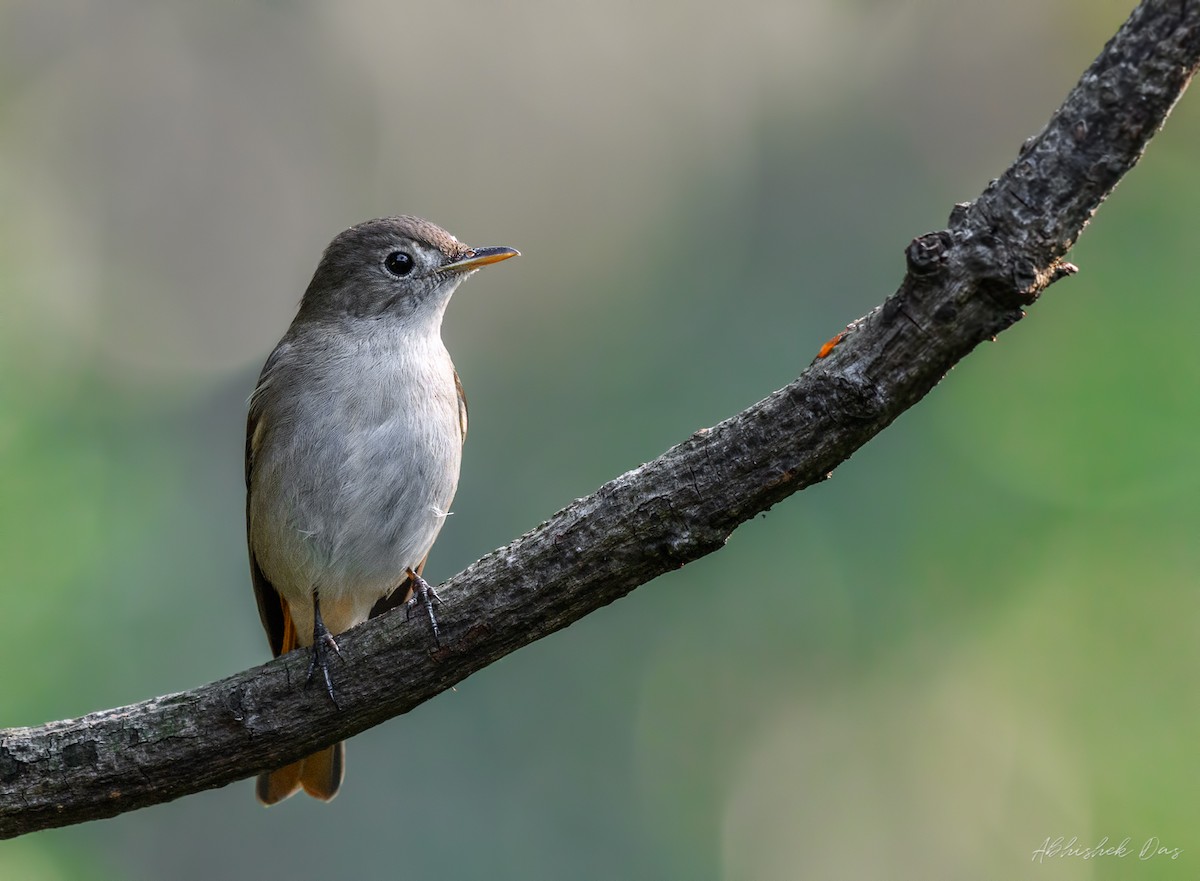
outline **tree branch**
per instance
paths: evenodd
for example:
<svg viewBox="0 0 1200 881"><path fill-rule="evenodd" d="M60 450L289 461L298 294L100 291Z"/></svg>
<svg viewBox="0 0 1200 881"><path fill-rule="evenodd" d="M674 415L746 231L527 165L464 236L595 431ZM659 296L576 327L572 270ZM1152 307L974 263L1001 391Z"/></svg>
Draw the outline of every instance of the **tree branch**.
<svg viewBox="0 0 1200 881"><path fill-rule="evenodd" d="M656 459L607 483L507 546L487 555L443 585L448 641L431 653L428 633L394 612L346 633L339 642L346 662L338 679L337 708L319 690L302 688L309 657L304 650L194 690L38 727L0 730L0 837L105 817L246 778L402 714L511 651L554 632L659 575L718 549L738 525L798 490L820 480L932 389L954 363L1020 319L1047 286L1075 270L1062 259L1099 205L1138 159L1193 75L1200 58L1200 0L1145 0L1103 50L1040 134L1026 142L1016 161L973 202L955 206L947 229L922 236L908 245L906 274L896 294L850 327L826 357L819 358L793 383L711 429L702 430Z"/></svg>

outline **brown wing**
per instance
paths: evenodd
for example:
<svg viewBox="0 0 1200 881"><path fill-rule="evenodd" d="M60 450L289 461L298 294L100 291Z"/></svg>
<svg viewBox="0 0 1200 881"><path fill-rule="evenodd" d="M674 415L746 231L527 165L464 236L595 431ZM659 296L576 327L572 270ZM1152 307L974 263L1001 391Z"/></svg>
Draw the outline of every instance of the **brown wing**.
<svg viewBox="0 0 1200 881"><path fill-rule="evenodd" d="M467 433L468 420L467 413L467 402L464 389L459 376L455 368L454 373L454 378L457 394L461 433L461 439L465 444L465 440Z"/></svg>
<svg viewBox="0 0 1200 881"><path fill-rule="evenodd" d="M286 604L262 571L257 561L250 535L250 512L254 458L263 425L260 394L283 346L275 350L264 366L258 385L250 401L247 423L245 452L246 510L247 543L252 581L261 621L273 653L276 657L295 646L294 630L290 640L285 640L285 632L292 629L290 615Z"/></svg>
<svg viewBox="0 0 1200 881"><path fill-rule="evenodd" d="M287 347L285 342L275 350L265 364L249 406L247 422L245 454L245 475L247 490L246 522L251 576L261 621L275 657L297 647L297 636L287 604L275 589L258 564L250 536L250 517L254 462L263 427L262 394L281 353ZM256 795L263 805L275 804L303 788L309 795L328 801L338 793L344 774L344 743L338 742L287 766L257 775Z"/></svg>

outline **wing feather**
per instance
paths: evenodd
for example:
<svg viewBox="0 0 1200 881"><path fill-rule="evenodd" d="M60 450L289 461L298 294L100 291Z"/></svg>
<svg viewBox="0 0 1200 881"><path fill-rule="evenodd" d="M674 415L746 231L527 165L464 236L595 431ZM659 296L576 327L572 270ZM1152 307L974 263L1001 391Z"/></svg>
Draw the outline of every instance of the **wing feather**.
<svg viewBox="0 0 1200 881"><path fill-rule="evenodd" d="M263 410L263 396L270 383L274 369L287 345L282 343L267 360L249 404L245 445L246 513L247 541L252 581L261 621L267 636L273 654L277 656L295 646L285 646L285 632L290 615L282 598L265 575L258 563L250 530L251 505L255 454L266 426Z"/></svg>

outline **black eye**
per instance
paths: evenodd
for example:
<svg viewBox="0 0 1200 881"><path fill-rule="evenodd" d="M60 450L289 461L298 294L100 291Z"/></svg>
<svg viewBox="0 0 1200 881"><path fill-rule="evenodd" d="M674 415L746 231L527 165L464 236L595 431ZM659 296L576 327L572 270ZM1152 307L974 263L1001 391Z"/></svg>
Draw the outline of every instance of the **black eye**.
<svg viewBox="0 0 1200 881"><path fill-rule="evenodd" d="M416 265L411 255L401 251L394 251L385 258L384 265L385 269L394 276L401 277L408 275Z"/></svg>

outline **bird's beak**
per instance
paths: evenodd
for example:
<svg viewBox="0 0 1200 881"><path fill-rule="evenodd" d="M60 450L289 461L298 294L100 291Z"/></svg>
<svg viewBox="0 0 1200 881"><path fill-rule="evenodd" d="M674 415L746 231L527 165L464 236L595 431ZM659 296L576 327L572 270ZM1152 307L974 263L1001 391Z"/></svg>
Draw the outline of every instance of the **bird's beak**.
<svg viewBox="0 0 1200 881"><path fill-rule="evenodd" d="M520 251L507 247L485 247L471 249L463 259L440 267L437 271L441 273L449 273L470 272L483 266L499 262L520 255Z"/></svg>

